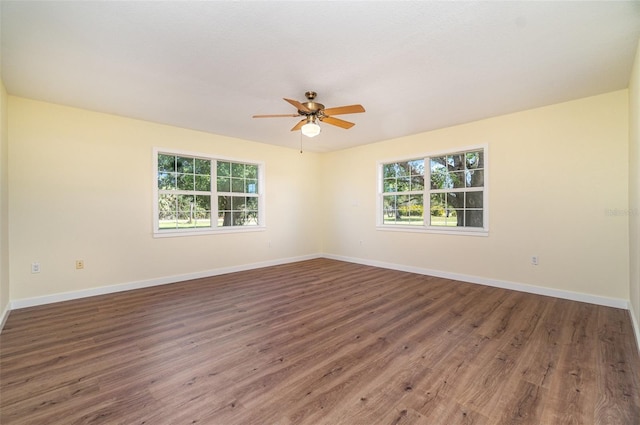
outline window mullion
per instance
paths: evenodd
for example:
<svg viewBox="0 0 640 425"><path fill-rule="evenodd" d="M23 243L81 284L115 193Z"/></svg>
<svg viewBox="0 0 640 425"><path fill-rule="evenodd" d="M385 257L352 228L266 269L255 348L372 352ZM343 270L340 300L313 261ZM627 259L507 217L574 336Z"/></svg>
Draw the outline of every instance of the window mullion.
<svg viewBox="0 0 640 425"><path fill-rule="evenodd" d="M217 183L218 179L217 172L217 160L213 159L211 162L211 185L210 189L211 201L211 228L218 228L218 219L219 215L218 206L219 203L218 198Z"/></svg>

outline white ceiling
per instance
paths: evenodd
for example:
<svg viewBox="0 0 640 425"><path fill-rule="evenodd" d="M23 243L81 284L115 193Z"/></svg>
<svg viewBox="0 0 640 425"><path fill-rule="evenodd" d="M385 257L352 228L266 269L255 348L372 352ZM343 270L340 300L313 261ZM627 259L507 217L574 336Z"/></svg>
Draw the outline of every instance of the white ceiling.
<svg viewBox="0 0 640 425"><path fill-rule="evenodd" d="M282 97L304 100L305 90L318 91L318 101L329 107L360 103L368 112L339 117L357 123L349 131L324 124L321 136L304 140L305 151L330 151L421 132L503 114L626 88L640 34L640 2L325 2L321 1L299 2L29 2L1 0L2 79L9 94L293 148L300 147L301 133L289 131L299 118L251 119L254 114L296 113Z"/></svg>

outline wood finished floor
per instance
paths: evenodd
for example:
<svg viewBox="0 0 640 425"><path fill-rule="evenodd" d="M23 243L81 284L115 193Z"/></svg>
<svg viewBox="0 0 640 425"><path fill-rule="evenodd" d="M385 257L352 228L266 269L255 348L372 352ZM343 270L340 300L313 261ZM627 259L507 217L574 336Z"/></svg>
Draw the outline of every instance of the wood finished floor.
<svg viewBox="0 0 640 425"><path fill-rule="evenodd" d="M246 425L559 424L640 425L639 359L627 311L442 279L323 259L12 311L0 337L0 424L193 424Z"/></svg>

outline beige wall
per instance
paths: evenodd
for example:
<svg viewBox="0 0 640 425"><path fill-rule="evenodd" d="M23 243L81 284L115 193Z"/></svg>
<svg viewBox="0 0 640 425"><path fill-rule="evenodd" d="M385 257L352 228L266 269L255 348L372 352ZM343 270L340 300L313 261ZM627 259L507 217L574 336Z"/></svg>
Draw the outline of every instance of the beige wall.
<svg viewBox="0 0 640 425"><path fill-rule="evenodd" d="M10 298L9 285L9 272L8 213L8 144L7 101L7 94L4 85L0 79L0 328L8 310Z"/></svg>
<svg viewBox="0 0 640 425"><path fill-rule="evenodd" d="M631 309L634 321L637 341L640 343L640 222L640 42L639 42L629 87L630 113L630 120L629 137L630 141L629 156L630 177L629 182L629 222L630 230L629 234L630 242L630 291Z"/></svg>
<svg viewBox="0 0 640 425"><path fill-rule="evenodd" d="M566 291L627 300L629 296L628 218L617 212L628 209L628 90L616 92L536 109L327 154L322 157L323 197L326 209L323 246L325 254L372 263L387 263L478 278L532 285ZM489 144L489 237L396 232L376 230L376 165L378 161L413 157L434 151L453 150L477 144ZM539 266L529 264L532 255L539 256Z"/></svg>
<svg viewBox="0 0 640 425"><path fill-rule="evenodd" d="M9 96L10 158L9 222L11 251L11 300L20 300L111 285L152 280L312 255L320 253L320 229L317 225L321 211L316 203L320 177L318 155L293 150L66 107ZM152 148L157 147L207 153L245 160L264 161L266 166L267 231L153 239L152 189L153 185ZM41 262L41 273L32 274L30 264L35 261ZM85 260L85 270L75 270L75 259Z"/></svg>
<svg viewBox="0 0 640 425"><path fill-rule="evenodd" d="M623 300L629 299L629 219L621 212L629 209L629 171L628 167L629 91L616 92L327 154L304 153L287 149L19 98L10 96L9 225L11 299L15 301L113 285L157 279L322 254L367 262L403 266ZM266 162L268 230L260 232L154 239L152 235L152 148L158 146ZM381 231L375 228L376 162L486 143L489 148L490 233L488 237ZM32 275L29 264L40 261L42 273ZM74 260L84 259L85 270L75 271ZM529 264L532 254L540 257L539 266Z"/></svg>

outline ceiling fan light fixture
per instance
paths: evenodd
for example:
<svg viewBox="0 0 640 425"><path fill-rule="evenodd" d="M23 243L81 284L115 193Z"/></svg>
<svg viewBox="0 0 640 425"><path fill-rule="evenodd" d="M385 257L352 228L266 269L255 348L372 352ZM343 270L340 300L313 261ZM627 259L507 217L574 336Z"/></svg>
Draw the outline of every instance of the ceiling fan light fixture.
<svg viewBox="0 0 640 425"><path fill-rule="evenodd" d="M312 118L308 119L307 123L302 126L301 129L302 134L306 136L307 137L314 137L320 134L321 128L317 123L315 119L316 118Z"/></svg>

